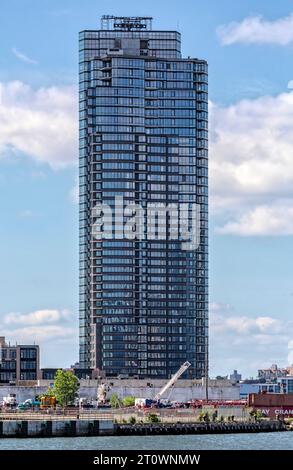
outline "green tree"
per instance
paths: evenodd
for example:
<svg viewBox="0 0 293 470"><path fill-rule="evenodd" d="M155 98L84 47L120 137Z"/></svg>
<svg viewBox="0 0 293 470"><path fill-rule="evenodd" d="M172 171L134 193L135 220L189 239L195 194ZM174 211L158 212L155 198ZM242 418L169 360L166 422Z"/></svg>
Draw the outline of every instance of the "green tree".
<svg viewBox="0 0 293 470"><path fill-rule="evenodd" d="M40 397L53 397L55 396L55 392L53 387L48 387L47 391L39 396Z"/></svg>
<svg viewBox="0 0 293 470"><path fill-rule="evenodd" d="M124 407L129 407L134 406L135 402L135 397L131 396L127 396L122 399L122 403Z"/></svg>
<svg viewBox="0 0 293 470"><path fill-rule="evenodd" d="M211 420L212 418L212 422L216 422L218 414L218 411L216 410L212 413Z"/></svg>
<svg viewBox="0 0 293 470"><path fill-rule="evenodd" d="M202 422L206 422L207 424L210 420L209 417L209 413L205 411L201 411L200 415L199 416L199 420Z"/></svg>
<svg viewBox="0 0 293 470"><path fill-rule="evenodd" d="M250 414L250 417L254 419L256 421L260 421L263 417L262 412L259 410L251 410L249 414Z"/></svg>
<svg viewBox="0 0 293 470"><path fill-rule="evenodd" d="M58 403L63 407L65 407L73 403L76 397L79 386L79 382L77 377L70 371L58 370L55 376L54 385L54 393L56 397Z"/></svg>
<svg viewBox="0 0 293 470"><path fill-rule="evenodd" d="M158 423L160 422L160 418L157 414L153 413L149 413L147 417L147 421L151 423Z"/></svg>
<svg viewBox="0 0 293 470"><path fill-rule="evenodd" d="M258 421L259 421L263 418L263 414L262 414L261 410L256 410L255 416L255 420Z"/></svg>
<svg viewBox="0 0 293 470"><path fill-rule="evenodd" d="M203 411L201 411L199 415L199 421L202 422L204 421L205 416L205 412Z"/></svg>
<svg viewBox="0 0 293 470"><path fill-rule="evenodd" d="M121 406L121 402L117 394L115 393L113 393L110 398L110 404L112 408L119 408Z"/></svg>

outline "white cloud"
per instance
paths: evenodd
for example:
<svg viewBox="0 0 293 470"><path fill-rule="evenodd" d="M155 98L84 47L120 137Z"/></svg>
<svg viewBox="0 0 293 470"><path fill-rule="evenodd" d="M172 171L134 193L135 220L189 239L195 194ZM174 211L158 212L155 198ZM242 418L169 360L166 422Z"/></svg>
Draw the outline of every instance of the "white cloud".
<svg viewBox="0 0 293 470"><path fill-rule="evenodd" d="M267 235L271 236L286 235L293 235L293 205L291 201L291 207L287 207L280 205L276 205L272 207L268 206L258 206L250 210L234 221L230 221L217 229L217 232L223 234L229 234L245 236L262 236Z"/></svg>
<svg viewBox="0 0 293 470"><path fill-rule="evenodd" d="M240 101L228 106L221 106L211 103L210 174L211 206L219 232L225 234L230 233L240 235L292 235L293 181L293 90L275 96L266 96L254 99ZM0 108L0 157L6 158L12 152L26 154L39 163L47 163L53 168L62 168L77 162L78 142L77 93L75 87L52 87L35 90L21 82L17 81L0 85L2 100ZM78 197L78 187L74 186L70 194L70 199L76 202Z"/></svg>
<svg viewBox="0 0 293 470"><path fill-rule="evenodd" d="M73 339L76 334L76 329L71 327L60 325L47 325L43 326L29 326L21 328L17 328L13 330L13 336L17 341L19 343L25 343L30 344L34 343L42 345L43 342L49 342L54 341L56 344L58 340L62 340L73 341ZM11 336L11 330L10 333Z"/></svg>
<svg viewBox="0 0 293 470"><path fill-rule="evenodd" d="M225 332L229 331L238 335L252 335L250 334L259 335L269 333L271 336L278 333L282 331L281 325L279 321L273 318L266 316L262 316L255 318L244 316L230 316L226 317L220 314L212 314L211 317L212 322L211 325L215 332Z"/></svg>
<svg viewBox="0 0 293 470"><path fill-rule="evenodd" d="M232 306L229 304L224 303L220 302L211 302L209 306L210 311L214 312L213 313L222 312L226 312L232 311Z"/></svg>
<svg viewBox="0 0 293 470"><path fill-rule="evenodd" d="M18 48L13 48L12 51L15 56L20 60L26 63L33 65L37 65L38 63L37 61L31 58L17 49Z"/></svg>
<svg viewBox="0 0 293 470"><path fill-rule="evenodd" d="M214 183L216 192L230 194L236 192L245 196L263 194L286 194L291 191L293 178L293 161L292 157L293 141L293 92L287 92L274 97L267 96L251 100L243 100L227 107L211 105L211 111L212 117L211 122L212 154L211 161L213 176L217 176ZM228 186L228 191L224 188Z"/></svg>
<svg viewBox="0 0 293 470"><path fill-rule="evenodd" d="M289 350L288 358L288 362L290 365L293 364L293 350L291 350L290 352Z"/></svg>
<svg viewBox="0 0 293 470"><path fill-rule="evenodd" d="M70 191L69 196L70 199L73 204L78 204L79 200L79 182L77 177L74 185Z"/></svg>
<svg viewBox="0 0 293 470"><path fill-rule="evenodd" d="M293 357L293 322L289 320L280 318L276 318L266 315L255 316L239 315L228 305L214 303L210 305L210 366L212 375L222 374L226 375L230 370L237 369L243 372L245 376L255 376L259 368L268 366L273 363L277 363L283 366L290 364Z"/></svg>
<svg viewBox="0 0 293 470"><path fill-rule="evenodd" d="M70 311L66 309L45 309L27 313L10 313L3 315L0 324L1 335L6 337L6 340L12 343L25 344L39 344L41 352L41 367L68 367L71 363L75 362L78 356L78 317Z"/></svg>
<svg viewBox="0 0 293 470"><path fill-rule="evenodd" d="M66 319L70 316L70 312L67 310L58 310L54 309L50 310L40 310L26 314L16 313L10 313L4 316L3 321L5 325L42 325L50 323L58 322L64 319Z"/></svg>
<svg viewBox="0 0 293 470"><path fill-rule="evenodd" d="M53 168L60 168L77 163L78 152L78 137L77 92L75 87L53 87L34 89L19 81L0 83L0 157L9 153L7 149L11 149L15 152L25 154L39 163L46 163Z"/></svg>
<svg viewBox="0 0 293 470"><path fill-rule="evenodd" d="M283 46L286 46L293 43L293 13L288 16L271 21L264 19L261 15L244 18L241 22L232 22L228 24L217 27L217 33L223 45L229 45L237 43L252 44L275 44Z"/></svg>
<svg viewBox="0 0 293 470"><path fill-rule="evenodd" d="M211 140L210 165L211 205L221 233L230 233L240 235L293 235L292 215L293 208L293 92L287 92L276 96L268 96L247 100L243 100L228 106L217 106L211 102Z"/></svg>

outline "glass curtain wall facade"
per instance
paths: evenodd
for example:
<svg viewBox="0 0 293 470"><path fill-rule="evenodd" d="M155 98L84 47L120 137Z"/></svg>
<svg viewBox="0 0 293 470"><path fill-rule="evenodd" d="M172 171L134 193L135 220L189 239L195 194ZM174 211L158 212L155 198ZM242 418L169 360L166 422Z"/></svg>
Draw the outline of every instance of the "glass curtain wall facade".
<svg viewBox="0 0 293 470"><path fill-rule="evenodd" d="M80 54L80 289L80 365L85 368L89 367L101 369L109 376L124 374L141 377L168 378L187 360L192 364L185 377L200 378L206 375L208 354L208 83L207 63L203 60L181 58L181 40L179 32L146 29L140 30L124 29L112 23L112 29L81 32L79 40ZM123 206L130 203L138 205L144 209L151 203L174 204L200 204L200 244L196 250L183 251L181 241L165 237L137 239L130 240L121 236L98 240L92 235L93 209L99 202L113 207L117 196L123 197Z"/></svg>

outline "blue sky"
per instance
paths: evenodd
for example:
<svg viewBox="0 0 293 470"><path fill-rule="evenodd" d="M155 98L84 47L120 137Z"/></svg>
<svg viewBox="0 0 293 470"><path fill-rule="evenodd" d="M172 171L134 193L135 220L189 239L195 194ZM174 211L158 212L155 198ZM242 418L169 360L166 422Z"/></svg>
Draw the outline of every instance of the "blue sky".
<svg viewBox="0 0 293 470"><path fill-rule="evenodd" d="M0 26L0 296L0 334L5 334L10 340L41 342L43 366L69 365L77 359L78 273L78 217L76 200L77 154L77 35L79 30L98 28L101 14L128 15L150 15L155 18L154 29L179 29L182 34L183 55L208 59L209 64L211 127L210 150L211 222L210 227L211 375L225 374L234 368L240 369L246 376L255 374L257 368L276 362L284 365L293 360L293 332L292 317L293 295L292 277L293 265L292 245L293 239L293 86L287 84L293 79L292 63L293 45L293 7L290 1L275 2L255 1L234 2L230 0L184 1L179 5L177 1L149 1L144 9L131 0L100 2L93 0L11 0L2 4Z"/></svg>

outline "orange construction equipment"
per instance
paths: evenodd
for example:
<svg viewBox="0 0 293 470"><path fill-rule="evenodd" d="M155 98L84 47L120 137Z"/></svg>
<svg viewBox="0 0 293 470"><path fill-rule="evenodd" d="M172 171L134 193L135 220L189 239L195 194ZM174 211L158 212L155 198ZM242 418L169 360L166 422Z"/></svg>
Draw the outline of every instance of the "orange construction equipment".
<svg viewBox="0 0 293 470"><path fill-rule="evenodd" d="M55 408L56 406L56 397L52 396L42 396L40 400L40 409Z"/></svg>

